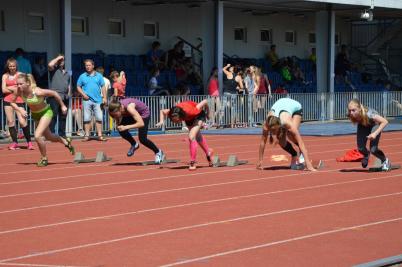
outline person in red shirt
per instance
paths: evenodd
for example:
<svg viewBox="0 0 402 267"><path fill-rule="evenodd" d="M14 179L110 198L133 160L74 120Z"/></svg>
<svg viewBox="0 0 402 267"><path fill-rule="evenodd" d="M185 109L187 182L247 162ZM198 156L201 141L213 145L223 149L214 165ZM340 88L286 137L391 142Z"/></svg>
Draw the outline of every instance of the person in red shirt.
<svg viewBox="0 0 402 267"><path fill-rule="evenodd" d="M6 62L5 68L5 72L2 76L2 83L1 87L4 99L3 100L3 104L10 136L12 138L12 142L7 149L14 150L19 149L18 142L18 130L15 121L15 112L11 104L13 98L13 94L15 94L18 88L17 83L17 78L20 73L17 67L17 61L13 58L9 58ZM27 141L27 149L32 150L34 149L31 139L29 126L26 118L22 116L18 111L16 114L17 115L19 124L23 131L25 137ZM24 108L24 102L21 97L17 97L15 102L20 108Z"/></svg>
<svg viewBox="0 0 402 267"><path fill-rule="evenodd" d="M111 78L113 82L112 89L113 87L113 96L116 97L120 98L124 98L125 96L126 82L127 84L126 77L124 71L121 71L120 74L116 71L113 71L110 75Z"/></svg>
<svg viewBox="0 0 402 267"><path fill-rule="evenodd" d="M288 92L284 86L285 85L281 84L275 89L274 93L277 94L288 94Z"/></svg>
<svg viewBox="0 0 402 267"><path fill-rule="evenodd" d="M164 109L160 111L160 122L155 126L159 127L163 125L165 117L168 117L172 122L176 123L180 123L184 121L189 129L189 142L190 156L191 160L190 163L189 170L196 170L196 162L197 148L199 144L206 155L210 167L212 167L212 160L213 150L208 147L206 140L203 136L200 131L207 118L209 118L209 109L208 104L206 99L198 103L191 101L186 101L179 103L173 107L169 109Z"/></svg>

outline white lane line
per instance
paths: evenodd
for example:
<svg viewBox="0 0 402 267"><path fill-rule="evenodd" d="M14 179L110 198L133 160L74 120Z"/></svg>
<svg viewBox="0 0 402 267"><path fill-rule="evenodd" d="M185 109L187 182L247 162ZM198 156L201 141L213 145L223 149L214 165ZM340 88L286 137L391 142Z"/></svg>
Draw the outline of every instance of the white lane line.
<svg viewBox="0 0 402 267"><path fill-rule="evenodd" d="M267 176L260 178L256 178L244 180L239 180L228 182L217 183L195 186L178 188L161 190L149 192L141 193L128 194L109 197L96 198L92 199L82 200L67 202L53 204L37 206L25 208L10 210L0 211L0 214L12 213L17 212L39 209L77 204L117 199L130 197L137 196L141 196L154 194L174 192L188 190L218 186L258 181L265 180L277 179L279 178L315 174L310 172L305 172L301 173L297 172L296 173L274 176ZM335 169L333 170L329 170L317 172L319 174L333 172L341 170L339 169ZM178 177L177 176L167 176L171 178L164 177L158 178L150 178L153 180L157 180L174 178ZM234 168L227 171L242 171L253 170L255 169L245 169L247 168L240 169L236 169ZM224 171L217 171L213 173L226 172ZM402 174L392 175L395 176L401 176ZM198 175L202 175L207 173L200 173ZM148 181L151 179L147 179Z"/></svg>
<svg viewBox="0 0 402 267"><path fill-rule="evenodd" d="M99 164L95 165L91 165L81 164L82 165L73 164L76 166L68 167L60 167L40 168L28 170L13 171L0 173L0 175L6 175L23 173L42 172L46 172L50 171L66 169L71 168L95 166L104 166ZM173 153L175 154L176 153L180 154L184 152L187 152L187 149L179 149L175 150L169 150L169 154ZM126 158L126 156L122 154L124 153L121 153L117 154L108 155L115 159L118 158ZM231 147L231 145L227 145L223 146L214 146L215 150L217 148L225 149L223 148ZM52 162L59 163L65 163L65 160L57 160ZM236 147L250 147L250 145L239 145ZM10 165L15 166L15 162L10 164L3 164L2 166ZM337 145L345 144L349 144L351 142L348 142L344 143L338 143ZM219 155L231 154L229 153L223 153ZM321 145L313 145L313 144L309 146L319 146ZM0 185L6 184L8 183L0 183ZM252 150L248 152L254 152L256 151ZM95 150L100 150L98 149L92 149ZM222 141L226 141L224 140L219 140Z"/></svg>
<svg viewBox="0 0 402 267"><path fill-rule="evenodd" d="M63 265L55 265L43 264L39 264L21 263L0 263L0 266L19 266L36 267L87 267L85 266L81 266Z"/></svg>
<svg viewBox="0 0 402 267"><path fill-rule="evenodd" d="M386 220L372 222L364 224L356 225L327 231L319 232L287 239L266 243L261 244L259 245L241 248L235 250L231 250L205 256L167 264L160 266L163 267L170 267L175 266L197 262L214 258L243 252L258 249L265 248L277 245L303 240L326 235L334 234L347 231L354 230L360 228L365 228L388 223L398 222L402 220L402 217L395 218Z"/></svg>
<svg viewBox="0 0 402 267"><path fill-rule="evenodd" d="M0 195L0 198L18 197L21 196L33 195L49 193L60 192L74 190L90 188L94 188L106 186L119 185L136 183L161 180L176 178L194 176L201 176L205 174L213 174L220 173L237 171L242 170L250 170L248 169L240 169L230 168L232 169L218 170L211 171L205 172L195 172L183 174L176 175L162 176L155 178L149 178L134 180L123 181L108 183L83 186L74 187L58 189L41 191L29 192L17 194L4 195Z"/></svg>
<svg viewBox="0 0 402 267"><path fill-rule="evenodd" d="M230 172L238 169L232 169L224 171L201 172L186 174L164 176L156 178L148 178L136 180L132 180L115 182L98 184L93 184L84 186L70 187L58 189L46 190L21 193L5 195L0 195L0 199L3 198L7 198L24 196L33 195L44 194L48 193L63 192L73 190L77 190L84 189L101 187L106 186L110 186L127 184L131 184L141 182L145 182L157 180L162 180L166 179L183 177L199 175L219 173L220 172ZM154 166L143 170L155 170ZM255 170L250 168L242 168L239 170ZM323 159L324 163L326 161L332 160L334 159ZM254 158L244 158L247 160L256 159ZM98 173L103 175L103 172ZM401 151L396 153L402 153ZM388 154L394 154L393 152ZM133 169L129 171L134 171ZM322 172L324 171L319 171Z"/></svg>
<svg viewBox="0 0 402 267"><path fill-rule="evenodd" d="M261 193L257 194L243 195L232 197L202 201L161 207L154 208L114 214L101 216L91 217L55 223L28 227L8 230L0 232L0 235L8 234L25 231L59 226L64 225L98 220L109 219L124 216L140 214L172 209L179 208L188 207L207 204L252 198L277 194L293 192L323 188L342 185L363 182L371 181L380 180L397 177L399 176L393 176L379 177L375 178L355 180L337 183L333 183L313 186L303 187L291 189L274 191Z"/></svg>
<svg viewBox="0 0 402 267"><path fill-rule="evenodd" d="M105 174L112 174L129 172L138 171L149 171L155 170L155 167L151 167L149 168L133 169L116 171L102 172L83 174L64 176L57 176L48 178L44 178L27 180L22 180L10 182L0 183L0 186L19 184L26 183L38 182L47 181L61 180L64 179L81 177L90 176L95 176ZM335 152L345 151L345 149L335 149L337 150L318 151L320 152L309 153L312 155L328 153ZM236 152L236 154L245 154L256 151L252 150L248 151ZM398 154L402 153L402 152L395 152L393 153L389 153L386 155L393 154ZM219 155L233 154L235 153L231 152L233 153L227 152L229 153L222 153ZM390 148L391 147L399 146L399 145L389 145ZM53 171L57 171L59 169L52 169ZM247 158L250 159L257 159L253 157L254 158ZM388 146L381 146L384 147L388 147ZM96 165L99 166L103 166L101 165ZM400 144L402 147L402 143Z"/></svg>
<svg viewBox="0 0 402 267"><path fill-rule="evenodd" d="M134 239L139 238L153 236L170 233L194 229L235 222L250 220L281 214L285 214L293 212L303 211L313 209L344 204L368 200L381 198L388 197L396 195L400 195L402 192L398 192L398 193L379 195L368 197L352 199L345 200L314 205L297 208L278 211L247 216L240 217L236 217L229 219L198 224L168 229L164 230L133 235L125 237L90 243L69 247L39 252L11 258L1 259L0 263L19 260L29 258L59 253L74 250L87 248L102 245L115 243ZM367 224L356 226L352 226L355 228L362 227ZM402 218L393 219L393 221L402 219Z"/></svg>

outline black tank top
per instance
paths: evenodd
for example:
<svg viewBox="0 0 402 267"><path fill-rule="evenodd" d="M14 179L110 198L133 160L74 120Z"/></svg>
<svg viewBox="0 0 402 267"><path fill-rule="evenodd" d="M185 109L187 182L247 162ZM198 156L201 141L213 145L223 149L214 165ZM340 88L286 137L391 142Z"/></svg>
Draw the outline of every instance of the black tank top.
<svg viewBox="0 0 402 267"><path fill-rule="evenodd" d="M237 89L238 84L235 80L235 77L234 74L232 79L229 79L225 76L224 75L223 84L224 89L223 91L224 93L237 94Z"/></svg>

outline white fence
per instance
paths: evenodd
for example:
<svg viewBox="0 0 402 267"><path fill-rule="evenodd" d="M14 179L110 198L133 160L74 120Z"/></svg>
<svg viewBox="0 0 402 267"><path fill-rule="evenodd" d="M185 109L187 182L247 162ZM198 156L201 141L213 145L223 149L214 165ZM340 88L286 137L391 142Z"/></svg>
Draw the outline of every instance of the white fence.
<svg viewBox="0 0 402 267"><path fill-rule="evenodd" d="M347 119L346 114L347 103L353 98L359 99L363 104L376 110L381 114L387 117L391 117L400 116L402 112L392 100L402 102L402 92L399 91L395 92L353 92L329 93L293 94L283 95L275 94L270 97L263 95L254 96L250 95L231 95L218 97L200 96L172 96L150 97L136 97L148 105L151 112L150 129L156 129L155 125L159 120L159 110L169 108L182 101L187 100L198 102L207 98L213 116L210 123L217 126L228 127L250 127L257 123L262 123L268 111L275 101L283 97L289 97L298 101L303 105L303 121L325 121ZM68 117L67 125L71 125L71 129L67 134L75 135L79 129L82 129L82 119L81 98L72 98L70 104L71 116ZM105 133L114 131L114 123L110 118L105 109L104 118L103 129ZM3 101L1 101L1 121L0 130L6 130L6 120L3 105ZM167 120L163 130L182 128L182 125L174 124ZM35 126L31 116L29 116L30 127L32 133Z"/></svg>

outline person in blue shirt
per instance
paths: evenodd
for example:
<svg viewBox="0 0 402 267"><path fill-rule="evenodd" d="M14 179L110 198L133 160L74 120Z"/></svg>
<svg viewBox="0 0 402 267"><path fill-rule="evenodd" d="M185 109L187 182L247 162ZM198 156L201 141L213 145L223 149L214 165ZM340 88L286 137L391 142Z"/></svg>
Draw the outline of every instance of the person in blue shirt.
<svg viewBox="0 0 402 267"><path fill-rule="evenodd" d="M94 115L96 120L96 128L98 136L98 141L107 141L102 135L102 128L103 114L101 106L107 104L107 94L104 80L102 75L94 70L94 63L92 59L87 59L84 61L86 72L80 75L77 84L77 90L83 99L84 122L84 126L85 134L84 141L89 141L89 136L91 128L92 115Z"/></svg>
<svg viewBox="0 0 402 267"><path fill-rule="evenodd" d="M152 44L151 49L147 52L146 57L146 63L148 68L151 69L155 68L162 69L165 67L163 62L162 61L162 56L163 58L164 51L160 49L161 44L157 41L154 41Z"/></svg>
<svg viewBox="0 0 402 267"><path fill-rule="evenodd" d="M17 48L15 52L16 56L17 63L19 72L25 73L28 74L32 74L32 69L30 61L25 58L24 57L24 50L21 48Z"/></svg>

